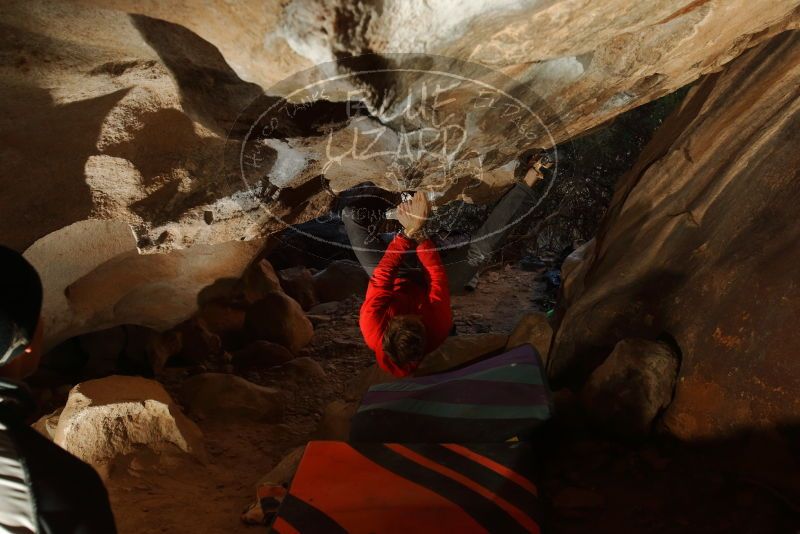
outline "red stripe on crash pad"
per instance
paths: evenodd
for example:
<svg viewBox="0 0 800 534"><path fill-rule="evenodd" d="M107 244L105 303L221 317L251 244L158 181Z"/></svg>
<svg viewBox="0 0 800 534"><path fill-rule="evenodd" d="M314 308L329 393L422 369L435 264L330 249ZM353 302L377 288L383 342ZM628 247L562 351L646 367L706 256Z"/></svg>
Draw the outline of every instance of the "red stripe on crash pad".
<svg viewBox="0 0 800 534"><path fill-rule="evenodd" d="M300 532L282 518L279 515L275 520L271 528L271 531L280 534L300 534Z"/></svg>
<svg viewBox="0 0 800 534"><path fill-rule="evenodd" d="M539 533L540 529L538 523L524 512L491 491L467 477L449 468L435 462L419 454L404 446L396 444L387 444L386 447L419 464L427 468L437 472L465 486L489 500L495 503L518 522L522 526L530 532Z"/></svg>
<svg viewBox="0 0 800 534"><path fill-rule="evenodd" d="M290 490L291 494L323 512L349 532L356 534L378 533L385 534L416 532L482 532L486 531L471 516L455 504L432 491L397 475L373 462L343 442L311 442L307 447Z"/></svg>
<svg viewBox="0 0 800 534"><path fill-rule="evenodd" d="M538 491L535 485L526 478L511 469L488 458L460 445L454 444L443 444L442 446L450 450L468 458L494 471L500 475L514 482L534 495L538 496Z"/></svg>

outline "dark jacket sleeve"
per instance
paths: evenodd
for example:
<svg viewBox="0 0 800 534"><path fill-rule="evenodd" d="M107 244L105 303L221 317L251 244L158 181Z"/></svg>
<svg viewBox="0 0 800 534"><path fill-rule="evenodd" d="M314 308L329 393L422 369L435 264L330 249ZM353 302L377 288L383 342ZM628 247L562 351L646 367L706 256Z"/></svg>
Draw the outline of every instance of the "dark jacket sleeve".
<svg viewBox="0 0 800 534"><path fill-rule="evenodd" d="M106 490L100 478L94 469L71 454L48 440L26 425L9 428L14 431L14 439L27 469L29 482L34 498L34 507L39 525L39 531L50 533L114 534L116 529Z"/></svg>

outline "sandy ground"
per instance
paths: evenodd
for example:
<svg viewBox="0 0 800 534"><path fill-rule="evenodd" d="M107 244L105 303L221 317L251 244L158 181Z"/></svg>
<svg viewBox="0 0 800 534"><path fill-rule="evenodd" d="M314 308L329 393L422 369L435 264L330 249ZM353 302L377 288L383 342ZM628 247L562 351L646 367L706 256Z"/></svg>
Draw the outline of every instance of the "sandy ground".
<svg viewBox="0 0 800 534"><path fill-rule="evenodd" d="M323 366L329 378L329 388L307 388L297 393L283 423L274 425L244 421L240 419L221 422L196 420L203 431L210 460L206 466L189 460L174 459L165 465L136 465L114 469L107 484L119 530L122 534L179 533L193 532L214 533L253 532L263 528L243 526L238 519L242 510L253 499L255 483L265 474L292 448L307 442L316 428L323 407L330 401L341 397L346 383L362 369L373 362L374 356L363 344L358 325L358 312L362 299L354 298L341 302L337 313L316 326L313 340L306 352ZM453 298L454 320L460 333L509 332L524 313L538 308L534 300L537 285L530 273L510 266L485 272L475 292ZM246 378L265 384L275 384L268 373ZM165 379L166 388L174 390L180 381L180 375Z"/></svg>

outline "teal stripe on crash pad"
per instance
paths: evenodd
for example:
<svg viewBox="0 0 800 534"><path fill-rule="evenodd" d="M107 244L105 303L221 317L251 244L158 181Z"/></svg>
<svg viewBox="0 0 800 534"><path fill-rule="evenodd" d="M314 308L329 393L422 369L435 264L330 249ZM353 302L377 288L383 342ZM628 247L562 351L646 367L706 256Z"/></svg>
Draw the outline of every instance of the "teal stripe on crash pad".
<svg viewBox="0 0 800 534"><path fill-rule="evenodd" d="M452 379L445 378L439 382L422 384L415 382L413 378L374 385L369 388L370 391L416 391L429 388L447 382L466 380L476 380L502 382L524 383L538 385L543 384L540 366L533 364L516 364L495 368L493 368ZM423 377L427 381L437 375L428 375Z"/></svg>
<svg viewBox="0 0 800 534"><path fill-rule="evenodd" d="M444 418L486 419L548 419L551 414L549 406L536 405L532 406L513 405L507 406L462 404L426 401L414 399L404 399L387 402L367 405L359 408L358 412L361 413L377 409L385 409L396 413L398 412L425 415Z"/></svg>

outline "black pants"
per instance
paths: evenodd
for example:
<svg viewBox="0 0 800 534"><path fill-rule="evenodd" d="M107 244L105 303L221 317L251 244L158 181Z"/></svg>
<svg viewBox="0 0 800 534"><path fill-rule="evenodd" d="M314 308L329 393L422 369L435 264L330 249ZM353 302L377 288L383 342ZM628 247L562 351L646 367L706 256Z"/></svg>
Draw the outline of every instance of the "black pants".
<svg viewBox="0 0 800 534"><path fill-rule="evenodd" d="M451 248L445 243L439 251L447 271L451 294L463 293L467 285L502 243L511 228L535 206L537 200L531 188L523 183L518 183L501 198L484 223L464 244ZM367 206L356 201L343 208L342 217L353 251L361 264L370 276L382 258L388 242L387 237L378 233L377 229L386 209L393 207L384 202ZM415 253L410 253L404 260L398 276L415 279L422 277L421 267ZM366 188L360 186L347 192L355 199L365 196Z"/></svg>

